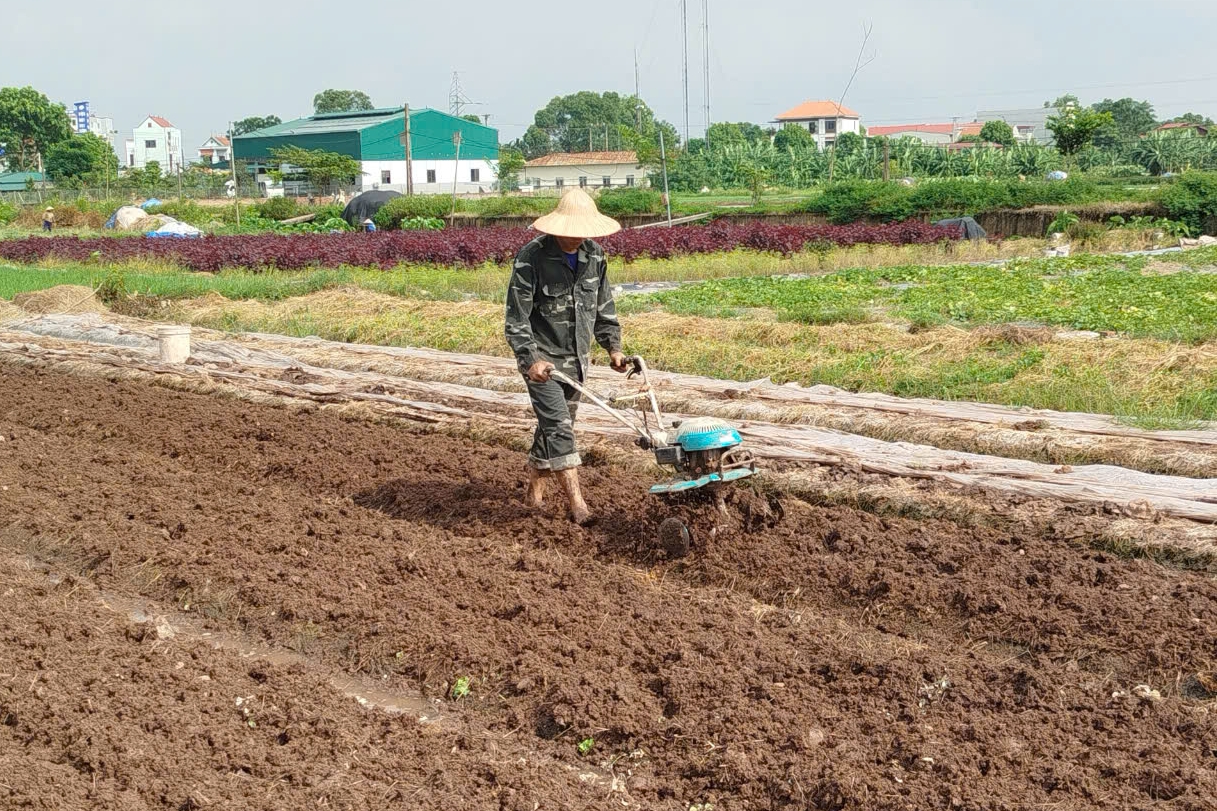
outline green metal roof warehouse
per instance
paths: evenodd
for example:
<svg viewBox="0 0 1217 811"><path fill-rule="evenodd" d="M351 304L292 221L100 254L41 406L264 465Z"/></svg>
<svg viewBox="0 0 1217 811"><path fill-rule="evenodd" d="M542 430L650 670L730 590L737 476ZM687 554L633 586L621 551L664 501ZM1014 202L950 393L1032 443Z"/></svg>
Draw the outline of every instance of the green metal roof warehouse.
<svg viewBox="0 0 1217 811"><path fill-rule="evenodd" d="M271 161L270 150L287 146L340 153L362 161L388 161L405 159L400 137L404 131L404 115L401 107L375 110L317 115L288 122L236 137L233 141L235 159L255 163ZM453 133L461 132L461 161L476 160L494 161L498 159L498 132L493 128L429 108L410 111L412 159L416 161L452 161L456 158Z"/></svg>

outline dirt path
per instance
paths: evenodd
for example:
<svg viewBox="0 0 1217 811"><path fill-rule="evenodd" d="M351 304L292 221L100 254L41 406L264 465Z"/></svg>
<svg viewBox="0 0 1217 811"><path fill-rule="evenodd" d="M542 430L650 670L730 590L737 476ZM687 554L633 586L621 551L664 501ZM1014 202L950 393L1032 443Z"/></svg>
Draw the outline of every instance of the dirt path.
<svg viewBox="0 0 1217 811"><path fill-rule="evenodd" d="M53 585L44 574L8 565L0 592L0 804L108 807L382 808L397 802L420 808L686 808L709 801L717 809L1139 808L1212 809L1217 786L1213 672L1217 666L1217 584L1212 576L1121 559L1040 538L784 501L785 518L774 527L757 497L743 498L728 522L696 504L678 505L705 543L685 562L664 562L648 546L658 518L639 478L603 467L586 469L590 503L604 518L588 531L573 527L555 510L538 517L516 505L523 456L466 440L123 383L6 371L0 395L0 550L11 560L35 560L72 578ZM202 626L301 654L310 666L255 662L195 639L162 639L99 604L97 588L193 617ZM327 675L346 673L443 703L445 721L431 725L365 708L335 689ZM234 700L257 705L254 727ZM461 678L470 694L450 699Z"/></svg>

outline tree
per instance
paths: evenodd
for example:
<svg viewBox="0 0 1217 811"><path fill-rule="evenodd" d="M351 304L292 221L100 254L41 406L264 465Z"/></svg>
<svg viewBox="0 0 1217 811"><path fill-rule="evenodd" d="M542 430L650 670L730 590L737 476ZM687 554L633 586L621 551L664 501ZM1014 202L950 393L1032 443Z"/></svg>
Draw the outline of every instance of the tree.
<svg viewBox="0 0 1217 811"><path fill-rule="evenodd" d="M370 97L362 91L328 89L317 94L313 101L315 114L337 113L369 110L374 109Z"/></svg>
<svg viewBox="0 0 1217 811"><path fill-rule="evenodd" d="M500 149L496 173L500 191L504 193L515 190L519 188L519 178L525 167L526 160L522 151L509 146Z"/></svg>
<svg viewBox="0 0 1217 811"><path fill-rule="evenodd" d="M836 139L834 148L840 156L850 155L859 152L865 148L866 142L862 136L856 133L850 132L842 132Z"/></svg>
<svg viewBox="0 0 1217 811"><path fill-rule="evenodd" d="M779 152L786 152L792 150L817 150L816 140L807 129L797 124L786 124L773 136L773 145Z"/></svg>
<svg viewBox="0 0 1217 811"><path fill-rule="evenodd" d="M51 102L45 95L28 86L22 88L10 87L0 88L0 144L4 145L6 163L15 171L32 171L37 169L39 156L45 156L51 147L70 138L72 134L72 128L64 107Z"/></svg>
<svg viewBox="0 0 1217 811"><path fill-rule="evenodd" d="M985 123L980 132L980 137L983 142L999 144L1005 147L1015 146L1016 140L1012 127L1004 121L998 120L993 120Z"/></svg>
<svg viewBox="0 0 1217 811"><path fill-rule="evenodd" d="M270 150L271 156L282 164L293 168L284 174L292 174L294 170L305 176L312 185L320 189L336 182L352 182L363 173L359 161L349 156L323 150L309 150L294 145Z"/></svg>
<svg viewBox="0 0 1217 811"><path fill-rule="evenodd" d="M83 133L53 146L48 150L44 162L47 175L57 181L71 181L95 183L104 183L107 179L117 176L118 160L109 142L92 133Z"/></svg>
<svg viewBox="0 0 1217 811"><path fill-rule="evenodd" d="M1112 123L1112 115L1107 112L1096 112L1092 110L1073 107L1065 107L1058 116L1049 116L1046 126L1054 135L1057 148L1066 157L1074 155L1084 147L1091 143L1096 133L1103 127Z"/></svg>
<svg viewBox="0 0 1217 811"><path fill-rule="evenodd" d="M1095 145L1102 149L1113 149L1123 144L1130 144L1138 137L1152 130L1157 123L1152 104L1148 101L1138 101L1127 97L1114 101L1108 98L1091 106L1093 110L1100 113L1109 113L1112 117L1112 123L1100 129L1094 138Z"/></svg>
<svg viewBox="0 0 1217 811"><path fill-rule="evenodd" d="M269 115L267 116L253 116L242 119L233 124L233 135L236 136L242 135L283 123L277 115Z"/></svg>
<svg viewBox="0 0 1217 811"><path fill-rule="evenodd" d="M1068 107L1075 107L1080 106L1080 100L1076 95L1070 94L1066 94L1058 97L1052 102L1044 101L1044 108L1054 108L1062 110Z"/></svg>
<svg viewBox="0 0 1217 811"><path fill-rule="evenodd" d="M466 114L459 117L464 120L478 124L483 124L481 117L475 114Z"/></svg>
<svg viewBox="0 0 1217 811"><path fill-rule="evenodd" d="M733 123L728 121L711 124L706 134L706 140L713 149L730 143L741 144L754 144L766 139L765 131L758 125L746 122Z"/></svg>
<svg viewBox="0 0 1217 811"><path fill-rule="evenodd" d="M531 159L553 152L580 152L606 149L619 149L624 148L622 127L658 143L657 127L663 129L667 147L674 150L678 142L676 130L670 124L656 120L652 111L645 103L633 96L624 96L613 91L602 93L583 91L552 99L546 106L535 113L533 125L529 127L519 144L527 158Z"/></svg>

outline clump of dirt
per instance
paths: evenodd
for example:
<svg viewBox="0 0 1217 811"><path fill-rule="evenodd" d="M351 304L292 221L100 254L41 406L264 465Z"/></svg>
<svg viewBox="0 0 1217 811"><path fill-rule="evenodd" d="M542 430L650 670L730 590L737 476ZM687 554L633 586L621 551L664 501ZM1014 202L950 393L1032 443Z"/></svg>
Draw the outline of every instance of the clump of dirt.
<svg viewBox="0 0 1217 811"><path fill-rule="evenodd" d="M14 295L13 304L27 313L43 314L58 313L106 312L104 305L100 302L91 288L78 285L59 285L47 289Z"/></svg>

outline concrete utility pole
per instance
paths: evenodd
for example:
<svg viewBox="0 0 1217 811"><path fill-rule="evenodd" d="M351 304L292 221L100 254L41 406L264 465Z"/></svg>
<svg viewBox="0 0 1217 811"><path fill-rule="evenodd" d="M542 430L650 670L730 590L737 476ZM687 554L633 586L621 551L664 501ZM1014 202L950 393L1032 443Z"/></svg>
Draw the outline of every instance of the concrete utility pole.
<svg viewBox="0 0 1217 811"><path fill-rule="evenodd" d="M703 30L703 57L704 79L704 113L706 132L706 142L709 146L709 138L708 134L711 123L711 81L710 58L709 31L708 0L702 0Z"/></svg>
<svg viewBox="0 0 1217 811"><path fill-rule="evenodd" d="M666 152L663 130L659 128L659 139L661 151L661 160L663 172L664 190L664 198L667 214L667 219L668 227L672 228L672 220L671 207L668 184L668 178Z"/></svg>
<svg viewBox="0 0 1217 811"><path fill-rule="evenodd" d="M236 218L236 227L240 230L240 210L239 206L240 192L237 177L235 155L235 137L233 131L233 125L230 121L229 130L230 156L230 166L232 173L234 196L234 202Z"/></svg>
<svg viewBox="0 0 1217 811"><path fill-rule="evenodd" d="M640 80L638 50L635 46L634 51L635 96L636 132L641 132Z"/></svg>
<svg viewBox="0 0 1217 811"><path fill-rule="evenodd" d="M404 121L404 128L401 140L404 149L406 169L406 196L413 195L412 154L410 126L410 113L408 103L403 105Z"/></svg>
<svg viewBox="0 0 1217 811"><path fill-rule="evenodd" d="M687 0L681 0L681 15L683 54L683 81L684 103L684 137L686 146L689 140L690 132L689 89L688 42Z"/></svg>
<svg viewBox="0 0 1217 811"><path fill-rule="evenodd" d="M459 178L459 163L462 140L462 134L458 129L453 135L453 141L455 148L454 179L453 185L452 214L455 214L455 210L457 201L457 186Z"/></svg>

